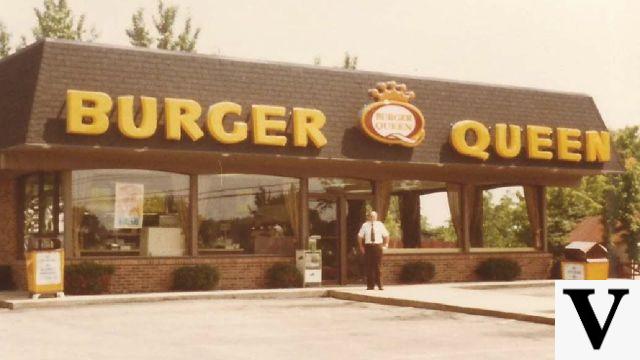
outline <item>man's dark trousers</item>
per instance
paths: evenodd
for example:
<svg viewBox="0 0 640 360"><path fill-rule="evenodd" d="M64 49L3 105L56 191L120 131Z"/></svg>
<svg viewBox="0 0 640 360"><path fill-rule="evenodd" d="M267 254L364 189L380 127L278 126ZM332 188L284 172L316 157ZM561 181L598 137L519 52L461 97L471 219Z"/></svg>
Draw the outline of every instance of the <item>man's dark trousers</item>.
<svg viewBox="0 0 640 360"><path fill-rule="evenodd" d="M382 246L379 244L365 244L365 249L364 253L365 259L365 264L367 283L367 289L373 289L377 284L379 288L382 288L381 275L381 270L380 272L383 251L382 250Z"/></svg>

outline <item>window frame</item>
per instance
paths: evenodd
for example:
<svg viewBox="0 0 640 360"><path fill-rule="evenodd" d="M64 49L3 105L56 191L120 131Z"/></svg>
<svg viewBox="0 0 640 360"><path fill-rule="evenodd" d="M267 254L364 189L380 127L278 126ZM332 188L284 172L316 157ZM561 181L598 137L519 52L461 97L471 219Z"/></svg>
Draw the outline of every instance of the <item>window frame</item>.
<svg viewBox="0 0 640 360"><path fill-rule="evenodd" d="M533 246L507 247L477 247L469 246L469 253L513 253L526 252L530 253L533 252L537 253L540 252L544 252L544 249L540 248ZM493 190L495 189L519 187L522 191L524 197L524 184L512 183L506 183L504 184L496 184L488 185L476 186L476 190L481 192ZM484 211L483 213L482 224L484 224ZM525 198L525 206L528 206ZM529 224L530 228L531 230L531 224Z"/></svg>
<svg viewBox="0 0 640 360"><path fill-rule="evenodd" d="M24 254L26 250L26 244L27 236L46 237L58 237L63 234L60 233L60 202L63 201L62 186L62 174L59 172L53 172L40 171L26 174L19 177L18 182L18 194L17 199L19 203L17 207L18 214L17 218L19 229L19 235L17 239L18 259L24 259ZM32 177L37 178L38 204L38 233L28 233L25 226L26 196L26 188L27 180ZM52 176L52 215L53 231L44 231L45 227L45 221L46 207L42 205L45 204L45 184L47 176Z"/></svg>
<svg viewBox="0 0 640 360"><path fill-rule="evenodd" d="M69 188L71 204L70 209L73 209L74 202L73 193L73 188L74 184L73 177L73 172L86 171L145 171L169 175L177 175L187 177L187 183L188 187L186 195L188 202L187 212L188 218L189 234L184 234L184 255L178 256L155 256L141 255L141 250L133 250L130 252L138 252L138 254L109 254L105 251L94 251L82 249L78 241L72 237L75 235L72 233L68 236L72 243L72 247L73 257L81 259L108 259L112 260L117 259L142 259L146 260L159 259L186 258L195 256L191 250L193 229L191 228L192 224L192 217L193 207L191 199L193 189L191 181L193 175L187 173L153 169L143 168L96 168L94 169L76 169L69 171ZM75 222L73 211L70 212L71 223ZM83 251L97 253L88 255L82 254ZM69 228L65 225L65 230Z"/></svg>
<svg viewBox="0 0 640 360"><path fill-rule="evenodd" d="M303 203L310 193L308 190L308 177L295 177L283 175L279 175L237 171L239 172L207 173L193 175L196 186L191 186L191 194L195 208L193 213L195 217L192 221L193 226L192 235L192 242L193 252L187 256L198 257L226 258L237 257L289 257L288 255L278 254L229 253L227 253L223 250L209 249L199 247L199 234L201 209L198 197L201 186L200 177L205 176L236 175L249 176L262 176L275 177L289 179L294 179L297 181L299 194L298 205L299 206L297 219L299 228L299 232L297 237L295 250L300 250L305 242L306 244L305 233L306 229L303 229L306 223L303 219L307 212L300 211L305 208Z"/></svg>
<svg viewBox="0 0 640 360"><path fill-rule="evenodd" d="M457 237L457 246L449 248L389 248L382 250L386 254L394 255L409 254L456 254L464 252L464 248L463 239ZM444 182L445 186L442 188L422 190L391 191L389 196L398 196L402 193L406 193L408 192L417 194L419 197L423 195L430 195L436 193L447 193L446 182ZM451 217L451 210L447 203L447 207ZM432 180L423 180L427 182ZM416 180L414 179L405 179L408 180ZM433 182L439 182L438 180Z"/></svg>

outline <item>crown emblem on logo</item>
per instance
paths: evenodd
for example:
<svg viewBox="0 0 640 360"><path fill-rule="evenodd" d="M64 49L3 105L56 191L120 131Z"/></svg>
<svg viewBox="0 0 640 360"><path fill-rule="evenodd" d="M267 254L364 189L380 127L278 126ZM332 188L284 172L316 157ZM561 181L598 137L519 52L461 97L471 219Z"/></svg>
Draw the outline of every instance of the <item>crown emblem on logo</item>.
<svg viewBox="0 0 640 360"><path fill-rule="evenodd" d="M415 96L414 91L408 91L407 86L394 81L378 82L376 88L370 89L367 94L376 101L369 104L364 108L360 121L360 126L364 133L376 141L390 145L399 145L407 147L414 147L420 144L425 136L425 120L423 115L417 107L409 103Z"/></svg>
<svg viewBox="0 0 640 360"><path fill-rule="evenodd" d="M374 100L379 101L389 100L403 102L410 102L415 96L415 92L407 90L407 86L404 84L399 84L394 81L389 81L385 82L380 82L376 84L376 88L369 89L368 93Z"/></svg>

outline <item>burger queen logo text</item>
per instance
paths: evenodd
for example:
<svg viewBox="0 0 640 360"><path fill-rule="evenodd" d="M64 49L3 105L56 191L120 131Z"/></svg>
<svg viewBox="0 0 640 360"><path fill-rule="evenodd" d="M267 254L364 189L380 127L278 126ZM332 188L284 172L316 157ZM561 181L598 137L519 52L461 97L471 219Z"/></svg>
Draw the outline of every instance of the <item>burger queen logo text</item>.
<svg viewBox="0 0 640 360"><path fill-rule="evenodd" d="M407 147L414 147L420 144L425 136L425 120L420 110L408 102L415 97L414 91L408 91L405 84L398 84L394 81L379 82L374 89L370 89L369 94L375 101L364 108L360 121L361 129L371 138L379 142L391 145L395 144Z"/></svg>

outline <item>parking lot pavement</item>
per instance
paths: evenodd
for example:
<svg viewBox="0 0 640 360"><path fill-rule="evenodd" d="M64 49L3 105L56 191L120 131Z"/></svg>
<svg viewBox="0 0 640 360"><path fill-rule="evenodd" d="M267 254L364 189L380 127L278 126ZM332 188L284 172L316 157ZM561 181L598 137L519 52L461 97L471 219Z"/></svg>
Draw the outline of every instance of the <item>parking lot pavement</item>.
<svg viewBox="0 0 640 360"><path fill-rule="evenodd" d="M109 305L0 312L0 358L9 360L32 359L288 359L508 359L526 354L527 358L542 359L553 357L553 327L516 321L412 308L395 307L322 298L306 299L254 300L211 300Z"/></svg>

